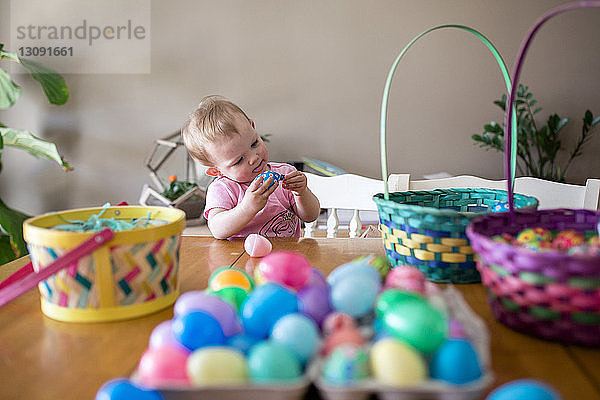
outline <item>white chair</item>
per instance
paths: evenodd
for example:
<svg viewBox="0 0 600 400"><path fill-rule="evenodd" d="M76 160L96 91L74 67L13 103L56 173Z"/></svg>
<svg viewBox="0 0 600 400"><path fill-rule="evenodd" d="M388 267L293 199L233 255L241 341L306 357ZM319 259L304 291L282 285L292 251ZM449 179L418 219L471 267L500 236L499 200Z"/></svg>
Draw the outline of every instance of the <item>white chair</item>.
<svg viewBox="0 0 600 400"><path fill-rule="evenodd" d="M375 194L383 192L383 181L350 174L328 177L306 173L309 187L321 202L321 208L329 210L326 224L327 236L331 238L336 237L340 230L338 210L351 210L352 216L348 223L349 237L359 237L362 229L361 212L365 213L376 214L377 208L371 197ZM515 182L515 192L536 197L539 201L539 209L558 208L589 209L598 210L600 203L600 179L588 179L585 186L559 183L528 177L518 177ZM410 174L390 174L388 181L388 188L390 192L413 190L427 190L457 188L473 188L506 189L506 180L489 180L474 176L466 175L448 178L410 181ZM305 224L304 237L314 237L317 226L317 222Z"/></svg>

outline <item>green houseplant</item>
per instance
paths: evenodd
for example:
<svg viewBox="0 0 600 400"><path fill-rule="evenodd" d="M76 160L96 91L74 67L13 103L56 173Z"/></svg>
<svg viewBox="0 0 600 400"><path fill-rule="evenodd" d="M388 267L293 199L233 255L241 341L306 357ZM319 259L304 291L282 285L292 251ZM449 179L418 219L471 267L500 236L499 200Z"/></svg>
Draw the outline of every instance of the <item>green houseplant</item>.
<svg viewBox="0 0 600 400"><path fill-rule="evenodd" d="M569 118L561 118L557 114L553 114L548 117L545 125L539 125L534 118L542 109L526 86L519 84L515 102L517 121L517 153L518 159L517 166L520 173L530 176L553 181L564 182L566 171L575 159L583 154L583 148L593 135L593 128L600 123L600 116L594 117L590 110L585 110L581 134L567 159L561 166L556 158L563 148L560 136L561 131L570 122ZM471 135L474 141L487 150L491 149L502 152L504 151L504 125L493 121L484 126L484 133ZM501 99L493 102L505 112L507 96L503 95Z"/></svg>
<svg viewBox="0 0 600 400"><path fill-rule="evenodd" d="M24 220L30 216L7 206L0 198L0 265L27 254L27 248L23 238L22 225ZM27 59L21 58L15 53L4 51L4 45L0 42L0 61L14 62L20 64L41 86L46 97L51 104L60 105L64 104L69 98L69 91L62 76L36 62ZM3 148L7 146L24 150L36 157L42 157L55 161L66 170L70 169L68 163L63 160L54 144L36 137L28 131L8 127L0 122L0 172L2 168L1 159ZM11 108L20 97L22 89L12 80L6 69L0 68L0 110Z"/></svg>

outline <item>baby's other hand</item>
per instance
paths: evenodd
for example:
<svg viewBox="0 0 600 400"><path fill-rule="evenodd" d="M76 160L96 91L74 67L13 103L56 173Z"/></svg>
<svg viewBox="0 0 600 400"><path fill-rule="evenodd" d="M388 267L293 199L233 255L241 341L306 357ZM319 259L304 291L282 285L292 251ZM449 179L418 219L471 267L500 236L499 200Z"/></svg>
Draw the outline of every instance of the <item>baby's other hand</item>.
<svg viewBox="0 0 600 400"><path fill-rule="evenodd" d="M295 171L285 175L285 179L283 181L283 188L291 191L298 196L302 196L305 192L307 188L307 179L305 174L300 171Z"/></svg>

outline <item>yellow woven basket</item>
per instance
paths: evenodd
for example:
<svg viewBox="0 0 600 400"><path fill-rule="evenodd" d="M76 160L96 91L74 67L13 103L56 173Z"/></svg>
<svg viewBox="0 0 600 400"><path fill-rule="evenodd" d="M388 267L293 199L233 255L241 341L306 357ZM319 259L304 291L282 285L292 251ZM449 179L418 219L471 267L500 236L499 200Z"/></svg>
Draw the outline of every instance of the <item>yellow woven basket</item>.
<svg viewBox="0 0 600 400"><path fill-rule="evenodd" d="M152 313L172 305L179 295L179 258L180 236L185 226L185 213L179 209L162 207L118 206L106 208L102 217L128 220L147 217L150 212L150 219L167 221L161 225L153 225L133 230L116 232L111 240L91 253L80 258L76 262L41 282L38 286L41 294L42 312L49 317L57 320L75 322L93 322L123 320ZM69 220L86 220L100 212L103 208L88 208L49 213L29 219L24 222L24 237L27 242L34 270L39 271L92 236L93 232L72 232L50 229Z"/></svg>

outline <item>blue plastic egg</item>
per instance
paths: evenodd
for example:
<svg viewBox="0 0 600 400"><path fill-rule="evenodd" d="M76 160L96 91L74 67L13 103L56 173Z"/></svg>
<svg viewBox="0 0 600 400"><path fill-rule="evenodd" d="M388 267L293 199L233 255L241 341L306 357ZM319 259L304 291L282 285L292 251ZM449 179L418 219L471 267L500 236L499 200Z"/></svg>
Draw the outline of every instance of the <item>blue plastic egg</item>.
<svg viewBox="0 0 600 400"><path fill-rule="evenodd" d="M348 277L355 277L360 276L374 281L381 284L381 276L377 269L365 262L359 260L340 265L331 272L327 278L327 282L331 287Z"/></svg>
<svg viewBox="0 0 600 400"><path fill-rule="evenodd" d="M482 368L477 354L470 342L464 339L448 339L437 349L432 358L430 364L430 374L432 378L455 384L462 384L474 381L480 378L482 374Z"/></svg>
<svg viewBox="0 0 600 400"><path fill-rule="evenodd" d="M485 400L560 400L561 398L559 394L551 387L543 382L531 379L522 379L509 382L495 389Z"/></svg>
<svg viewBox="0 0 600 400"><path fill-rule="evenodd" d="M106 382L99 390L96 395L95 400L129 400L133 399L140 400L162 400L163 398L158 391L145 388L134 384L126 378L118 378Z"/></svg>
<svg viewBox="0 0 600 400"><path fill-rule="evenodd" d="M331 285L331 291L330 295L331 303L334 309L345 313L355 318L360 317L372 311L373 307L381 286L380 279L376 280L366 278L364 274L359 274L355 275L349 275L339 280L334 280L335 284ZM373 270L378 277L379 273Z"/></svg>
<svg viewBox="0 0 600 400"><path fill-rule="evenodd" d="M286 315L279 319L273 327L271 335L271 340L289 348L298 359L301 364L304 364L313 357L317 351L319 340L319 331L317 326L312 319L302 314L297 313Z"/></svg>
<svg viewBox="0 0 600 400"><path fill-rule="evenodd" d="M194 311L181 316L176 317L173 322L172 327L173 333L176 339L188 349L193 351L201 347L219 345L225 344L226 338L218 321L208 313L200 311Z"/></svg>
<svg viewBox="0 0 600 400"><path fill-rule="evenodd" d="M262 179L262 183L272 177L274 179L273 180L269 186L269 189L274 183L284 179L285 177L284 175L271 171L266 171L257 176L255 179Z"/></svg>
<svg viewBox="0 0 600 400"><path fill-rule="evenodd" d="M246 333L260 339L266 338L270 333L273 326L282 316L289 314L298 312L298 300L294 293L280 285L273 283L266 283L255 288L249 295L242 306L241 317L243 326Z"/></svg>
<svg viewBox="0 0 600 400"><path fill-rule="evenodd" d="M244 333L240 333L231 337L227 339L226 345L234 348L238 350L247 356L251 348L260 341L260 340Z"/></svg>

